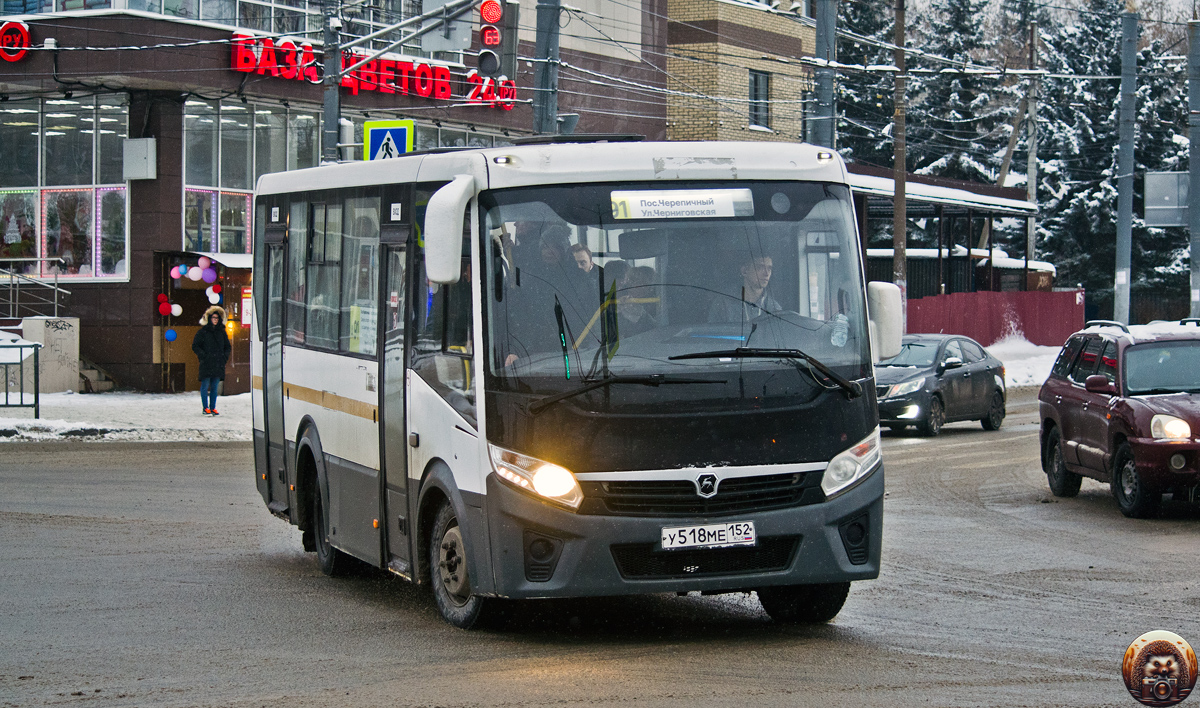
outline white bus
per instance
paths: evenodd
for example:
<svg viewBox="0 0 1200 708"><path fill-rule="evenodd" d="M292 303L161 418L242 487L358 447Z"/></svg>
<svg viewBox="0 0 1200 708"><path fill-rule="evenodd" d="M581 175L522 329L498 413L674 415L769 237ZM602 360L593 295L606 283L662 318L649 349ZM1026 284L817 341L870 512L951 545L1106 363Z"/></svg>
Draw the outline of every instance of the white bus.
<svg viewBox="0 0 1200 708"><path fill-rule="evenodd" d="M353 557L431 588L442 616L454 626L471 627L496 597L515 599L699 591L707 593L756 591L764 609L778 621L823 622L838 614L852 581L878 577L884 485L872 360L899 351L899 291L891 284L866 284L845 166L836 154L803 144L579 141L418 153L392 159L265 175L256 190L253 356L254 459L258 487L271 512L297 526L324 574L337 575Z"/></svg>

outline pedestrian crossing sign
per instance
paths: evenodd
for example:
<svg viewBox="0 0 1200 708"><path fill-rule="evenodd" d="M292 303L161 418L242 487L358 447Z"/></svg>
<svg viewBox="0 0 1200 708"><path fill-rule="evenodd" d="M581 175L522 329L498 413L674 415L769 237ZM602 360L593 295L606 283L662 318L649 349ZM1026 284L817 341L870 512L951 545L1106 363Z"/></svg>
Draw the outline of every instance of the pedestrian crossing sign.
<svg viewBox="0 0 1200 708"><path fill-rule="evenodd" d="M363 159L369 161L397 157L413 150L415 128L413 120L382 120L364 122Z"/></svg>

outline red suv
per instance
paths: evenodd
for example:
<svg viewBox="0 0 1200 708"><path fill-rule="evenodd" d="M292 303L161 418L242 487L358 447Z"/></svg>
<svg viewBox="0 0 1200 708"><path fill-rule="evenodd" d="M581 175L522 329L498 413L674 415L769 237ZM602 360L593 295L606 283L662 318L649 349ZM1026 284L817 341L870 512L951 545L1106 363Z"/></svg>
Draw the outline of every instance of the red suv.
<svg viewBox="0 0 1200 708"><path fill-rule="evenodd" d="M1164 492L1194 501L1200 479L1200 367L1200 319L1130 326L1108 321L1093 321L1067 340L1039 393L1041 426L1041 460L1054 496L1073 497L1078 493L1083 475L1109 484L1122 514L1140 519L1155 514Z"/></svg>

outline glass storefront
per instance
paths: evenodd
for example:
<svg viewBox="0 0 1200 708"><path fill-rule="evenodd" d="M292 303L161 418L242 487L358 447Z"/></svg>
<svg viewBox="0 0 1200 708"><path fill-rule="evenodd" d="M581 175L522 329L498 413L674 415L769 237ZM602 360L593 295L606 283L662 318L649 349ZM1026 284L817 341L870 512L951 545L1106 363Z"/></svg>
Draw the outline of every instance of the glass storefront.
<svg viewBox="0 0 1200 708"><path fill-rule="evenodd" d="M128 131L128 110L125 95L108 95L97 97L13 100L0 103L0 259L57 258L49 263L13 262L6 264L16 271L30 276L126 277L127 241L127 189L122 177L122 143Z"/></svg>

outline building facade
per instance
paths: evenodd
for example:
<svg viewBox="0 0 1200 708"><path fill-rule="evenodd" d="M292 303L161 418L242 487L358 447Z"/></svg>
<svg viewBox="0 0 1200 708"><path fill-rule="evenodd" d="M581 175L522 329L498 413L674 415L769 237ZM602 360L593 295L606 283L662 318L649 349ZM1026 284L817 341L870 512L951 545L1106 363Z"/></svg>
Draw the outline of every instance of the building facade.
<svg viewBox="0 0 1200 708"><path fill-rule="evenodd" d="M788 12L784 6L734 0L669 0L668 49L668 86L667 133L671 140L751 140L798 142L806 140L810 122L806 118L814 106L812 68L801 63L803 58L812 56L816 45L812 3L796 2Z"/></svg>
<svg viewBox="0 0 1200 708"><path fill-rule="evenodd" d="M190 388L195 376L189 336L212 299L220 300L233 317L235 353L226 381L227 392L248 390L248 311L242 311L240 293L247 286L253 217L251 195L256 179L264 173L312 167L320 162L322 93L321 4L304 0L3 0L0 55L0 269L69 289L67 314L81 319L80 355L125 386L152 391ZM365 121L412 120L412 148L502 145L532 132L535 0L522 6L519 59L511 93L492 89L472 75L473 51L428 53L407 44L362 66L341 80L342 123L353 126L354 143L361 142ZM578 132L641 134L652 140L666 138L666 101L661 92L628 104L626 82L661 87L666 51L666 0L591 0L564 12L558 112L579 114ZM345 41L419 14L420 3L386 1L369 8L350 2L340 11ZM201 256L212 259L217 282L172 277L173 267L196 264ZM127 147L143 149L151 138L154 158L149 173L128 172ZM182 307L181 315L161 314L159 295ZM343 67L368 57L365 46L343 55ZM343 159L361 159L362 147L343 148ZM372 41L376 50L388 44L387 37Z"/></svg>

